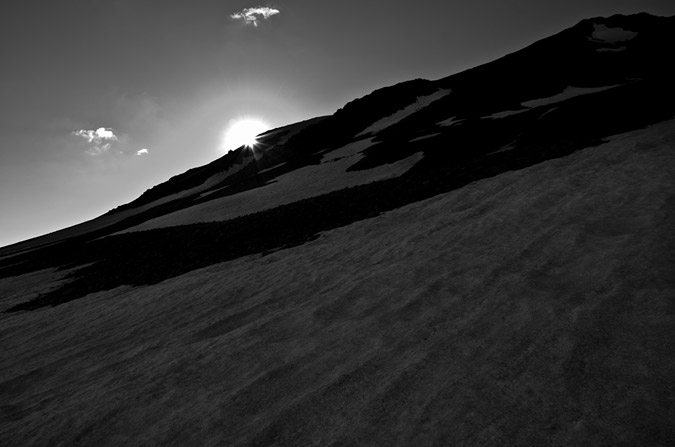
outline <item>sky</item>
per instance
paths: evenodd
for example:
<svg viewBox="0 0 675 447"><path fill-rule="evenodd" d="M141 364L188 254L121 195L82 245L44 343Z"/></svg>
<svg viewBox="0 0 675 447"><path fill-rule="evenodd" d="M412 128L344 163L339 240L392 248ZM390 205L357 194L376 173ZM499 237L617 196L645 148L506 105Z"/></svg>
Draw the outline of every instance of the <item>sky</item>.
<svg viewBox="0 0 675 447"><path fill-rule="evenodd" d="M244 117L262 120L272 128L335 112L346 103L379 88L413 78L438 79L490 61L571 26L583 18L645 11L658 15L675 15L673 0L426 0L406 1L361 0L357 1L277 0L268 2L213 0L1 0L0 5L0 247L61 229L96 217L139 196L143 191L180 173L224 155L223 139L226 129Z"/></svg>

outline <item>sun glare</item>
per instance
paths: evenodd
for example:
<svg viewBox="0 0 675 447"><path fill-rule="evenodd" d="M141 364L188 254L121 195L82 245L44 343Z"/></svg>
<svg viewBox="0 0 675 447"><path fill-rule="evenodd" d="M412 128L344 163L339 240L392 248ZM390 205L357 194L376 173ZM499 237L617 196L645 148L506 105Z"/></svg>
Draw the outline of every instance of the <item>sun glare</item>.
<svg viewBox="0 0 675 447"><path fill-rule="evenodd" d="M250 148L257 144L256 136L270 129L269 126L262 120L254 118L247 118L245 119L232 120L224 134L223 145L224 150L229 152L242 146Z"/></svg>

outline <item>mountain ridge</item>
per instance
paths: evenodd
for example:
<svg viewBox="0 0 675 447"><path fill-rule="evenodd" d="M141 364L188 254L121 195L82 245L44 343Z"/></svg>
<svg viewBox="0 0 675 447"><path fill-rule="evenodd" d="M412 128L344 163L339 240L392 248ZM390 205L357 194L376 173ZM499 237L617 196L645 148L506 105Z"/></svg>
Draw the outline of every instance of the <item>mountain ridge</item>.
<svg viewBox="0 0 675 447"><path fill-rule="evenodd" d="M210 190L221 188L220 195L241 192L241 188L260 187L275 177L267 175L257 180L258 170L272 167L282 162L293 161L287 166L276 169L275 173L282 174L292 169L317 162L315 141L328 138L333 146L339 146L353 138L353 134L380 118L399 110L414 101L418 96L432 93L444 87L454 92L411 115L407 120L429 121L429 112L441 108L465 114L475 109L475 100L477 88L486 89L482 94L490 98L489 103L494 112L518 106L518 99L508 99L508 91L517 91L524 97L559 93L561 86L551 82L550 69L544 77L546 89L542 90L533 82L525 82L519 79L523 73L522 66L516 74L505 76L501 66L520 67L520 59L528 58L540 57L539 48L543 46L548 53L560 43L567 47L573 41L592 49L587 39L592 33L592 24L599 22L611 25L620 25L647 28L654 37L640 47L640 54L645 52L645 46L666 35L666 42L660 42L660 48L667 48L675 39L665 31L671 27L655 23L675 22L675 17L658 17L643 13L629 16L615 15L608 18L586 18L574 26L496 60L435 81L417 79L382 88L350 102L330 116L316 118L281 127L292 133L295 126L302 129L280 148L275 147L279 129L274 129L261 135L261 143L266 145L265 157L257 161L258 167L250 166L233 178L226 178ZM242 162L244 153L240 148L204 166L192 168L150 189L134 200L109 211L106 215L133 208L198 186L222 170ZM650 76L666 78L671 71L663 69L668 65L664 57L655 57L656 47L647 58L655 66L649 69ZM410 153L406 151L402 152L394 145L380 142L380 146L370 149L370 153L387 153L387 161L393 161ZM388 134L394 138L399 138L402 124L384 131L382 138ZM622 68L644 65L641 60L631 60ZM245 186L227 191L221 189L236 183ZM604 65L617 54L607 54L600 63ZM605 79L612 82L626 81L626 77L634 74L626 72L622 79ZM467 79L473 79L472 83L477 85L468 89L463 83ZM488 88L491 84L490 80L501 79L501 84ZM365 161L351 169L374 165ZM499 70L501 78L486 75ZM607 73L615 67L599 70L607 78ZM164 207L169 210L187 204L183 201L180 206ZM210 195L209 201L219 196ZM644 37L637 35L638 43ZM513 81L515 85L503 85ZM437 139L426 143L438 143Z"/></svg>

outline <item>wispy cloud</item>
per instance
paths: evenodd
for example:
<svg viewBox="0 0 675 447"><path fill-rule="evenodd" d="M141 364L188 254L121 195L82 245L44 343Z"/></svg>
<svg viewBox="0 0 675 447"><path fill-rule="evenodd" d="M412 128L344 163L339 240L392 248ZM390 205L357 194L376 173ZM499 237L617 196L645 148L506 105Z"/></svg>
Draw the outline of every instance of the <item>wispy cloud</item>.
<svg viewBox="0 0 675 447"><path fill-rule="evenodd" d="M136 153L136 155L140 155L149 154L149 150L146 148L145 148L138 150Z"/></svg>
<svg viewBox="0 0 675 447"><path fill-rule="evenodd" d="M242 20L245 24L250 25L258 26L258 21L261 19L267 19L272 16L280 13L281 12L277 9L266 7L259 7L246 8L239 12L231 14L230 17L234 20Z"/></svg>
<svg viewBox="0 0 675 447"><path fill-rule="evenodd" d="M101 127L95 130L87 130L83 129L72 132L72 134L84 139L89 143L90 147L86 152L91 155L100 155L107 152L111 149L113 142L118 142L119 140L115 134L113 129Z"/></svg>

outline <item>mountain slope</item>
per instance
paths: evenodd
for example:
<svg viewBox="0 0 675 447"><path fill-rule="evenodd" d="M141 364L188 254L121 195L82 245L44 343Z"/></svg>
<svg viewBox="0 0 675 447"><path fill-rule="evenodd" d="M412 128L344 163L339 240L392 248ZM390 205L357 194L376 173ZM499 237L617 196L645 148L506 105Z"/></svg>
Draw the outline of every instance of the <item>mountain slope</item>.
<svg viewBox="0 0 675 447"><path fill-rule="evenodd" d="M4 397L2 439L13 439L12 445L180 444L185 445L481 445L668 445L672 438L674 360L673 277L675 240L672 233L675 168L675 124L674 120L573 155L495 177L322 234L316 241L263 256L250 256L192 271L150 287L119 287L46 310L3 315L2 392ZM50 270L14 278L10 291L65 274ZM9 306L25 299L20 293L3 301Z"/></svg>
<svg viewBox="0 0 675 447"><path fill-rule="evenodd" d="M276 129L261 136L261 145L252 151L241 148L209 164L177 176L92 222L0 250L0 356L0 445L671 445L675 436L674 355L675 237L671 231L675 206L675 94L667 55L675 42L675 19L639 15L591 19L491 63L436 81L416 80L381 89L350 103L332 115Z"/></svg>

